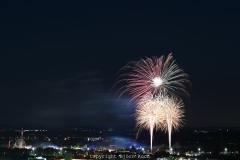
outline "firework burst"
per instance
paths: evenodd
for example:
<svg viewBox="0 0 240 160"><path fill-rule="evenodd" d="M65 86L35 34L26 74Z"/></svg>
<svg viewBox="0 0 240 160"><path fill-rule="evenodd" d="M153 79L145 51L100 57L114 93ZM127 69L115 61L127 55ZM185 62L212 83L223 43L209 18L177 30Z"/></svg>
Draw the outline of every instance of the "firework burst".
<svg viewBox="0 0 240 160"><path fill-rule="evenodd" d="M155 129L157 130L162 128L165 117L163 110L163 107L159 106L160 105L161 105L158 101L149 99L147 102L145 99L145 103L140 103L137 107L135 112L136 122L136 127L140 129L144 129L149 130L150 134L150 142L151 152L152 150L153 131Z"/></svg>
<svg viewBox="0 0 240 160"><path fill-rule="evenodd" d="M176 98L160 97L162 98L158 98L162 105L161 105L163 109L162 110L165 117L164 116L164 121L162 124L161 129L168 133L169 143L169 149L171 149L171 137L172 131L173 129L177 131L177 130L183 126L184 108L183 110L184 105L182 101Z"/></svg>
<svg viewBox="0 0 240 160"><path fill-rule="evenodd" d="M115 85L123 81L127 83L127 84L120 88L116 93L120 93L120 97L123 93L128 92L132 96L132 100L136 100L138 102L145 96L150 94L155 95L162 93L170 95L174 95L180 97L190 97L186 89L185 85L191 83L188 79L188 75L180 68L178 66L175 62L171 53L165 59L163 55L159 58L155 57L143 59L129 63L121 69L130 69L130 73L124 74L119 77Z"/></svg>

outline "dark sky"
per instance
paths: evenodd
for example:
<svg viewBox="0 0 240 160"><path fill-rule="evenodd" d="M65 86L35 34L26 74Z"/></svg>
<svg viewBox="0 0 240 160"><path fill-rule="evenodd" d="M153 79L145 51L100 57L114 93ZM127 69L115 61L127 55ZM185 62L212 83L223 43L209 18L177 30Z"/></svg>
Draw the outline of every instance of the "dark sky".
<svg viewBox="0 0 240 160"><path fill-rule="evenodd" d="M145 57L166 55L172 52L179 66L189 74L192 83L191 96L191 104L186 106L186 126L240 126L240 112L239 97L240 69L239 65L240 55L240 17L239 2L217 0L189 1L143 1L139 0L125 1L88 1L30 1L0 1L0 66L1 70L0 89L0 124L71 125L134 125L134 120L131 116L134 110L133 104L129 102L129 96L125 95L120 99L114 95L115 90L111 90L119 71L127 62Z"/></svg>

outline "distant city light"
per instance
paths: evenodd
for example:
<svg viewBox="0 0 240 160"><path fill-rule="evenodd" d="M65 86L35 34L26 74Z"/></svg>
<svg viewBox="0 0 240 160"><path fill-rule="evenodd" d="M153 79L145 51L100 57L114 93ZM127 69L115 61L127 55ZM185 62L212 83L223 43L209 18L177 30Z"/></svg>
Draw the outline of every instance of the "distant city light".
<svg viewBox="0 0 240 160"><path fill-rule="evenodd" d="M36 157L36 159L42 159L46 160L46 158L40 157Z"/></svg>

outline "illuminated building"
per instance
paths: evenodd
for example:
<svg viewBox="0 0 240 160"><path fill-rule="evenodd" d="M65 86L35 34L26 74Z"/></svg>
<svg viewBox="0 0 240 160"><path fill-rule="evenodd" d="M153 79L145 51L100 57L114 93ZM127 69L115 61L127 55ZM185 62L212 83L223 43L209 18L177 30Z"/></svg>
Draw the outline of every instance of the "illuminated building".
<svg viewBox="0 0 240 160"><path fill-rule="evenodd" d="M26 146L26 144L24 140L23 139L23 128L21 131L21 135L19 139L17 139L15 143L13 148L25 148Z"/></svg>

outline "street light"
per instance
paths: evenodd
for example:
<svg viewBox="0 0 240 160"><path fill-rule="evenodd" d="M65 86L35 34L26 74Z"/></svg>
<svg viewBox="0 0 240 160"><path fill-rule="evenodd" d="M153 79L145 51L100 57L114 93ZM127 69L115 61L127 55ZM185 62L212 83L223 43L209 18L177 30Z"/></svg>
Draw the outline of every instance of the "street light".
<svg viewBox="0 0 240 160"><path fill-rule="evenodd" d="M32 151L33 149L33 154L34 156L34 152L35 148L33 146Z"/></svg>

